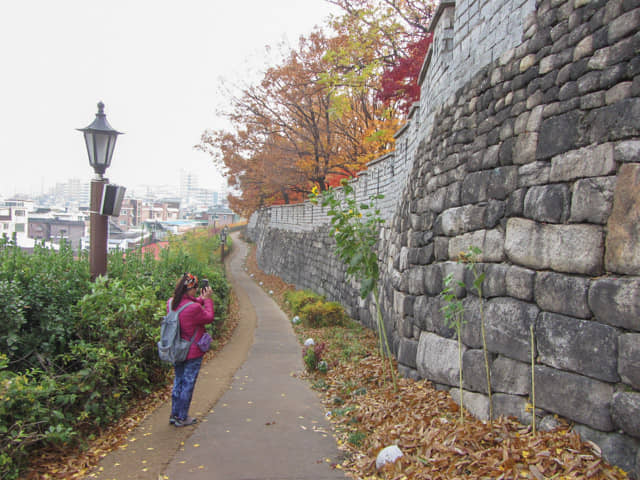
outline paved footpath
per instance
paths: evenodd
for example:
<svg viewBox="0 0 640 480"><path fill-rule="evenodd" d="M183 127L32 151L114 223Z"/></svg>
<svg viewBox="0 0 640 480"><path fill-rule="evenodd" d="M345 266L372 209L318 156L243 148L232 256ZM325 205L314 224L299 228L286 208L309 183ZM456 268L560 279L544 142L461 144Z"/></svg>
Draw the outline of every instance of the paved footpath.
<svg viewBox="0 0 640 480"><path fill-rule="evenodd" d="M288 319L273 300L245 273L242 266L248 247L234 235L234 255L229 263L229 276L242 308L250 305L257 316L254 340L244 364L236 371L230 386L172 459L164 471L164 476L172 480L228 480L343 479L347 477L339 470L331 469L330 464L339 462L340 456L318 397L305 381L293 376L303 370L300 345L296 339ZM196 390L196 396L207 393Z"/></svg>

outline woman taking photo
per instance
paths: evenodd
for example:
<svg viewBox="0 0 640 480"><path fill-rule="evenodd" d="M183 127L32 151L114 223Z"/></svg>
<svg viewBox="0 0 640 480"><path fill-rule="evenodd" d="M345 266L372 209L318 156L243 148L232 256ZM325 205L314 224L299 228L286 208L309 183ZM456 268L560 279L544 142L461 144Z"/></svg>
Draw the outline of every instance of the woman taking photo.
<svg viewBox="0 0 640 480"><path fill-rule="evenodd" d="M196 298L198 283L197 277L189 273L185 273L177 282L173 297L167 301L167 313L171 310L176 311L185 305L187 305L179 314L181 338L189 341L193 338L186 360L175 364L175 378L172 393L172 405L170 423L177 427L192 425L198 420L188 416L192 396L204 353L197 344L205 332L205 325L214 322L214 308L211 287L205 286L201 291L200 296Z"/></svg>

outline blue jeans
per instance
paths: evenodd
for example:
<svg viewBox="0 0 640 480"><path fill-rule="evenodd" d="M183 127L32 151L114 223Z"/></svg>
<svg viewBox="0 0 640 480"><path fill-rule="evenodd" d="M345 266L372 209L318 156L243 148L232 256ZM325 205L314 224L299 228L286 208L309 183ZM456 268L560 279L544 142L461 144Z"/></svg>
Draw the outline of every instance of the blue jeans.
<svg viewBox="0 0 640 480"><path fill-rule="evenodd" d="M183 420L187 418L193 392L202 361L202 357L197 358L174 364L175 376L172 394L172 404L171 415L176 418Z"/></svg>

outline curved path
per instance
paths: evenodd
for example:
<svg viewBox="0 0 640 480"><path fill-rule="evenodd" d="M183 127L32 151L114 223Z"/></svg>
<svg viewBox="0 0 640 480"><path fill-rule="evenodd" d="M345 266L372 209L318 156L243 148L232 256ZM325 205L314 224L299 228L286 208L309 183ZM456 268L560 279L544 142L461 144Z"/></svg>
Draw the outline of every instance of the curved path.
<svg viewBox="0 0 640 480"><path fill-rule="evenodd" d="M330 464L339 463L340 456L318 398L306 382L295 377L295 373L303 370L300 346L286 317L277 305L242 269L248 246L234 234L234 252L228 262L228 275L238 298L240 321L232 338L222 351L203 366L196 387L190 413L203 420L197 426L177 429L168 425L170 406L167 402L146 419L130 437L125 447L106 456L91 478L110 479L228 480L291 479L345 479L342 471L331 469Z"/></svg>

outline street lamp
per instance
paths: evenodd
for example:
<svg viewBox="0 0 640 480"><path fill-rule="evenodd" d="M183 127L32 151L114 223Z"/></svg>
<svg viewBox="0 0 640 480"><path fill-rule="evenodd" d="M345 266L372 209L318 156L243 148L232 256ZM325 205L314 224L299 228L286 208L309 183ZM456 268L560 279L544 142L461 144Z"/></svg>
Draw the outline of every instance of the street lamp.
<svg viewBox="0 0 640 480"><path fill-rule="evenodd" d="M90 271L92 280L101 275L106 275L107 266L108 216L100 214L103 190L109 179L102 177L106 170L110 165L114 150L117 137L121 133L112 128L106 119L103 102L99 102L95 120L88 126L78 130L83 132L87 149L90 164L96 175L91 181L90 222Z"/></svg>
<svg viewBox="0 0 640 480"><path fill-rule="evenodd" d="M226 244L227 238L228 230L227 226L225 226L220 233L221 251L221 262L224 270L224 248Z"/></svg>

